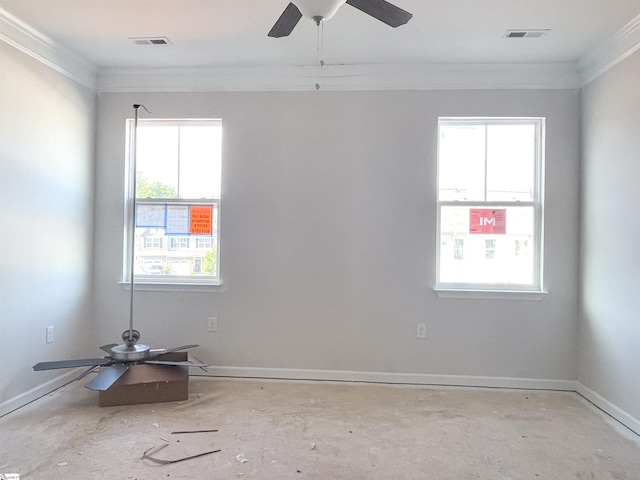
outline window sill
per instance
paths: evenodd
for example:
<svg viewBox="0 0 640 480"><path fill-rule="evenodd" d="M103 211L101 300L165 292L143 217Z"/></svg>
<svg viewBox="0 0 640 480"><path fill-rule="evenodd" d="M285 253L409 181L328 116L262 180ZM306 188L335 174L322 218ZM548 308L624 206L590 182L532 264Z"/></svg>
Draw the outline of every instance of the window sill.
<svg viewBox="0 0 640 480"><path fill-rule="evenodd" d="M207 293L223 293L228 289L221 282L217 284L209 283L165 283L143 282L135 282L134 291L165 292ZM131 286L130 282L123 282L121 281L117 283L125 290L129 291L131 290Z"/></svg>
<svg viewBox="0 0 640 480"><path fill-rule="evenodd" d="M513 300L540 301L549 293L545 291L530 291L508 290L475 290L455 289L435 288L434 290L439 298L475 299L500 300Z"/></svg>

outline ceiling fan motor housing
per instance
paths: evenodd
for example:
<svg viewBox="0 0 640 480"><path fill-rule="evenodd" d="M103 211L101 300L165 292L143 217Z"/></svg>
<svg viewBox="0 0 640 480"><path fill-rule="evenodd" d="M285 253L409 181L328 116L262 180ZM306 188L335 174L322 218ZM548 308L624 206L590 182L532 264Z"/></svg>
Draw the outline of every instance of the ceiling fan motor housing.
<svg viewBox="0 0 640 480"><path fill-rule="evenodd" d="M115 346L111 348L111 356L114 360L128 362L138 361L147 358L149 354L150 347L146 345L140 344L136 344L132 346L125 345L121 345Z"/></svg>

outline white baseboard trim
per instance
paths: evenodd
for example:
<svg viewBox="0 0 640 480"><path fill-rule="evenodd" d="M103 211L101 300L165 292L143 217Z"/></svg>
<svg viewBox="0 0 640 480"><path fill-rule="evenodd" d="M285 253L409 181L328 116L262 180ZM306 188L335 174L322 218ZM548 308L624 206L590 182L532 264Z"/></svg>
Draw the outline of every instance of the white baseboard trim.
<svg viewBox="0 0 640 480"><path fill-rule="evenodd" d="M208 367L209 375L202 376L279 379L329 381L377 383L407 385L444 386L543 390L576 391L576 382L565 380L531 379L525 378L445 375L398 373L324 370L265 368L237 367L219 367Z"/></svg>
<svg viewBox="0 0 640 480"><path fill-rule="evenodd" d="M25 392L5 401L0 404L0 418L7 414L36 400L41 397L50 393L70 382L78 375L78 369L75 368L47 382L37 386Z"/></svg>
<svg viewBox="0 0 640 480"><path fill-rule="evenodd" d="M216 366L208 368L208 375L196 373L192 376L276 379L372 383L408 385L516 389L565 391L577 393L632 431L640 436L640 421L594 391L577 381L569 380L538 379L526 378L423 374L326 370ZM5 415L61 387L72 380L77 374L77 368L66 373L0 404L0 417Z"/></svg>
<svg viewBox="0 0 640 480"><path fill-rule="evenodd" d="M594 391L580 383L576 382L577 385L576 392L603 411L625 426L636 434L640 436L640 421Z"/></svg>
<svg viewBox="0 0 640 480"><path fill-rule="evenodd" d="M301 380L353 382L452 387L465 387L565 391L577 393L636 434L640 436L640 421L595 392L577 381L569 380L536 379L526 378L421 374L347 371L294 369L236 367L208 367L209 375L194 375L200 376Z"/></svg>

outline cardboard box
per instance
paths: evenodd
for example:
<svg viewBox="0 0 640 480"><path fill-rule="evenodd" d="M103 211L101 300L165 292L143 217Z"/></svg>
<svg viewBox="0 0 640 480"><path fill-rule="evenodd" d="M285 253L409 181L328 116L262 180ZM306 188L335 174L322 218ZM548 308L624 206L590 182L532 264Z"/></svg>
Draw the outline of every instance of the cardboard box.
<svg viewBox="0 0 640 480"><path fill-rule="evenodd" d="M99 392L99 407L166 402L188 400L189 366L173 366L146 364L135 364L107 390ZM189 358L187 352L173 352L166 354L154 356L154 360L175 361L185 361Z"/></svg>

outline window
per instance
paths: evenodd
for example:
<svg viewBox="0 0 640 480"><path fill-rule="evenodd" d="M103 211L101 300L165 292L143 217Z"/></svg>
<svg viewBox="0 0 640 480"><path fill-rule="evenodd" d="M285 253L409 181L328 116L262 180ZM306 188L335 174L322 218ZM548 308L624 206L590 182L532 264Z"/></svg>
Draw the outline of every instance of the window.
<svg viewBox="0 0 640 480"><path fill-rule="evenodd" d="M528 242L525 238L524 240L515 240L515 255L517 256L521 256L528 255Z"/></svg>
<svg viewBox="0 0 640 480"><path fill-rule="evenodd" d="M128 120L127 127L129 149L127 175L127 221L125 226L124 281L130 281L131 267L131 214L133 202L132 194L135 190L135 230L133 271L135 283L219 285L219 240L218 233L221 193L221 157L222 125L220 119L202 120L139 120L136 133L133 120ZM135 162L136 168L135 176L132 169ZM134 161L134 144L137 148Z"/></svg>
<svg viewBox="0 0 640 480"><path fill-rule="evenodd" d="M194 272L198 273L202 272L202 269L203 261L202 257L196 257L194 260Z"/></svg>
<svg viewBox="0 0 640 480"><path fill-rule="evenodd" d="M196 248L203 249L210 249L212 246L212 239L209 237L197 237L196 240Z"/></svg>
<svg viewBox="0 0 640 480"><path fill-rule="evenodd" d="M454 239L454 259L457 260L463 260L464 258L464 239L461 239L458 238Z"/></svg>
<svg viewBox="0 0 640 480"><path fill-rule="evenodd" d="M171 237L170 240L170 249L178 249L185 248L185 249L189 247L189 238L187 237Z"/></svg>
<svg viewBox="0 0 640 480"><path fill-rule="evenodd" d="M542 243L544 118L440 118L438 135L438 181L437 268L436 289L448 290L542 291Z"/></svg>
<svg viewBox="0 0 640 480"><path fill-rule="evenodd" d="M161 237L154 237L146 236L148 237L144 237L144 247L147 249L162 249L163 245L163 238Z"/></svg>
<svg viewBox="0 0 640 480"><path fill-rule="evenodd" d="M485 239L485 259L490 260L496 259L495 258L496 240L494 239Z"/></svg>

